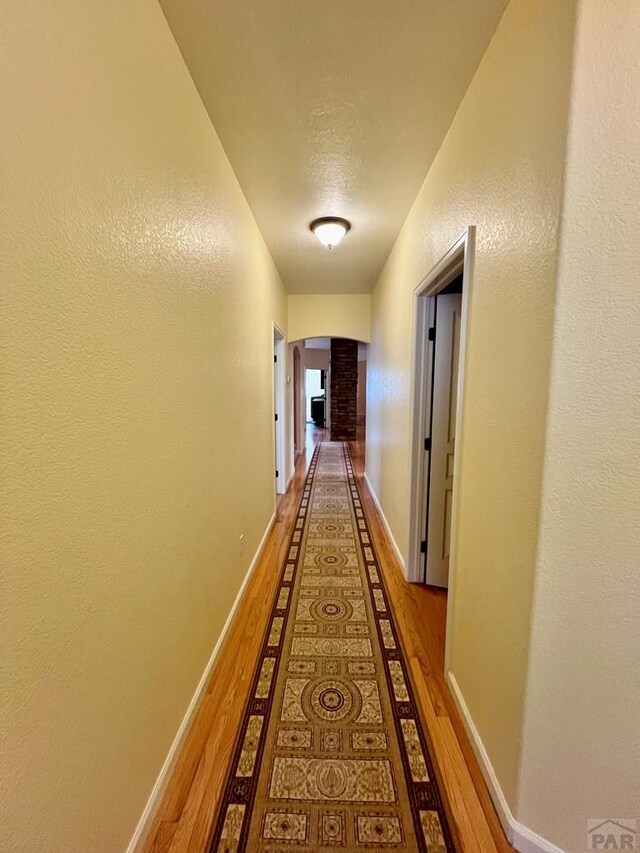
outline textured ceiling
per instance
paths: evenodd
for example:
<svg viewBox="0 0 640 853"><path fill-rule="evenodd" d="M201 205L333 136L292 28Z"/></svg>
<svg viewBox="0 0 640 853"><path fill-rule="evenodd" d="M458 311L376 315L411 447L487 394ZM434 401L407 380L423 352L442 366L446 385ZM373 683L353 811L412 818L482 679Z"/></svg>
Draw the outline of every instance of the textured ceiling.
<svg viewBox="0 0 640 853"><path fill-rule="evenodd" d="M287 288L292 293L368 292L373 285L497 24L507 0L159 0ZM341 245L329 251L322 247L307 227L312 219L327 215L343 216L352 222L352 229Z"/></svg>

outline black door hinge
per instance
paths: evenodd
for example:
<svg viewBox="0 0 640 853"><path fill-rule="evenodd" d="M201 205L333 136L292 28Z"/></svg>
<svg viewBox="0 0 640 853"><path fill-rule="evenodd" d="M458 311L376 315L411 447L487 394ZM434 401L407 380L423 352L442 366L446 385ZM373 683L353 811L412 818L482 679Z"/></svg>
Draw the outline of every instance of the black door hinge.
<svg viewBox="0 0 640 853"><path fill-rule="evenodd" d="M426 451L430 451L431 449L431 438L427 436L424 440L424 450Z"/></svg>
<svg viewBox="0 0 640 853"><path fill-rule="evenodd" d="M427 550L427 542L428 541L424 540L420 542L420 552L424 554L426 554Z"/></svg>
<svg viewBox="0 0 640 853"><path fill-rule="evenodd" d="M276 413L274 417L274 418L277 423L278 419L278 414Z"/></svg>
<svg viewBox="0 0 640 853"><path fill-rule="evenodd" d="M435 326L428 328L428 340L431 341L435 341L435 334L436 330Z"/></svg>
<svg viewBox="0 0 640 853"><path fill-rule="evenodd" d="M275 475L277 479L279 476L279 472L276 468Z"/></svg>
<svg viewBox="0 0 640 853"><path fill-rule="evenodd" d="M277 363L277 355L274 355L274 363Z"/></svg>

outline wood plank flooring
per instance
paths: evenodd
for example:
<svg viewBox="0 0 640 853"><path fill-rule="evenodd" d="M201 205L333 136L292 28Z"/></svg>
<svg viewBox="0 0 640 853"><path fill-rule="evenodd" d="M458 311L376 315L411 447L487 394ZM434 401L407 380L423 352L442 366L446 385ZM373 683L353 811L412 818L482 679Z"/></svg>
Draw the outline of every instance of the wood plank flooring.
<svg viewBox="0 0 640 853"><path fill-rule="evenodd" d="M140 849L146 853L205 853L253 673L300 496L314 443L327 438L326 430L310 429L307 435L307 453L297 458L295 476L287 493L278 499L276 518L236 614L208 686L147 837ZM405 582L374 502L362 478L364 466L364 446L361 441L352 443L350 448L365 508L412 674L441 788L448 802L450 821L461 853L504 853L513 849L506 841L478 765L443 677L446 592Z"/></svg>

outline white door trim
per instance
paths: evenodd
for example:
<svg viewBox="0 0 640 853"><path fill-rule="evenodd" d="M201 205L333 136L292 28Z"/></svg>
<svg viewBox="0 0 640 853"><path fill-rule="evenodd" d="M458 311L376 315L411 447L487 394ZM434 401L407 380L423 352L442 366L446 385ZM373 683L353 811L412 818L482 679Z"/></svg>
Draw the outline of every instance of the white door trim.
<svg viewBox="0 0 640 853"><path fill-rule="evenodd" d="M428 321L428 297L434 296L445 287L463 270L463 292L458 384L458 402L456 418L456 451L454 459L449 586L445 655L445 671L448 671L450 640L453 620L452 603L455 597L456 553L458 522L458 489L463 449L461 426L464 407L464 383L471 297L475 240L475 227L470 225L414 291L411 400L412 430L410 461L410 530L409 551L406 574L410 582L423 582L423 562L420 548L426 521L426 463L424 447L428 396L427 381L429 374L427 339Z"/></svg>
<svg viewBox="0 0 640 853"><path fill-rule="evenodd" d="M273 440L275 464L274 476L277 469L279 476L274 481L275 494L281 494L285 492L287 487L286 454L286 394L285 383L287 348L285 335L277 325L273 322L272 329L273 348L274 362L273 402ZM278 419L274 419L277 413Z"/></svg>

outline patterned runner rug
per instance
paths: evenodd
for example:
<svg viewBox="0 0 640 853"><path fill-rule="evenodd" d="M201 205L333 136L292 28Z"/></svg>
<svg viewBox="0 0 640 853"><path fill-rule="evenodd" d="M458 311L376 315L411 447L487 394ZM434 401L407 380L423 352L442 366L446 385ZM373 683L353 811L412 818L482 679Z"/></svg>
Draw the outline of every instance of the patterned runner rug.
<svg viewBox="0 0 640 853"><path fill-rule="evenodd" d="M326 442L315 448L289 547L213 835L210 853L313 851L401 850L440 853L454 849L389 603L370 536L346 445Z"/></svg>

